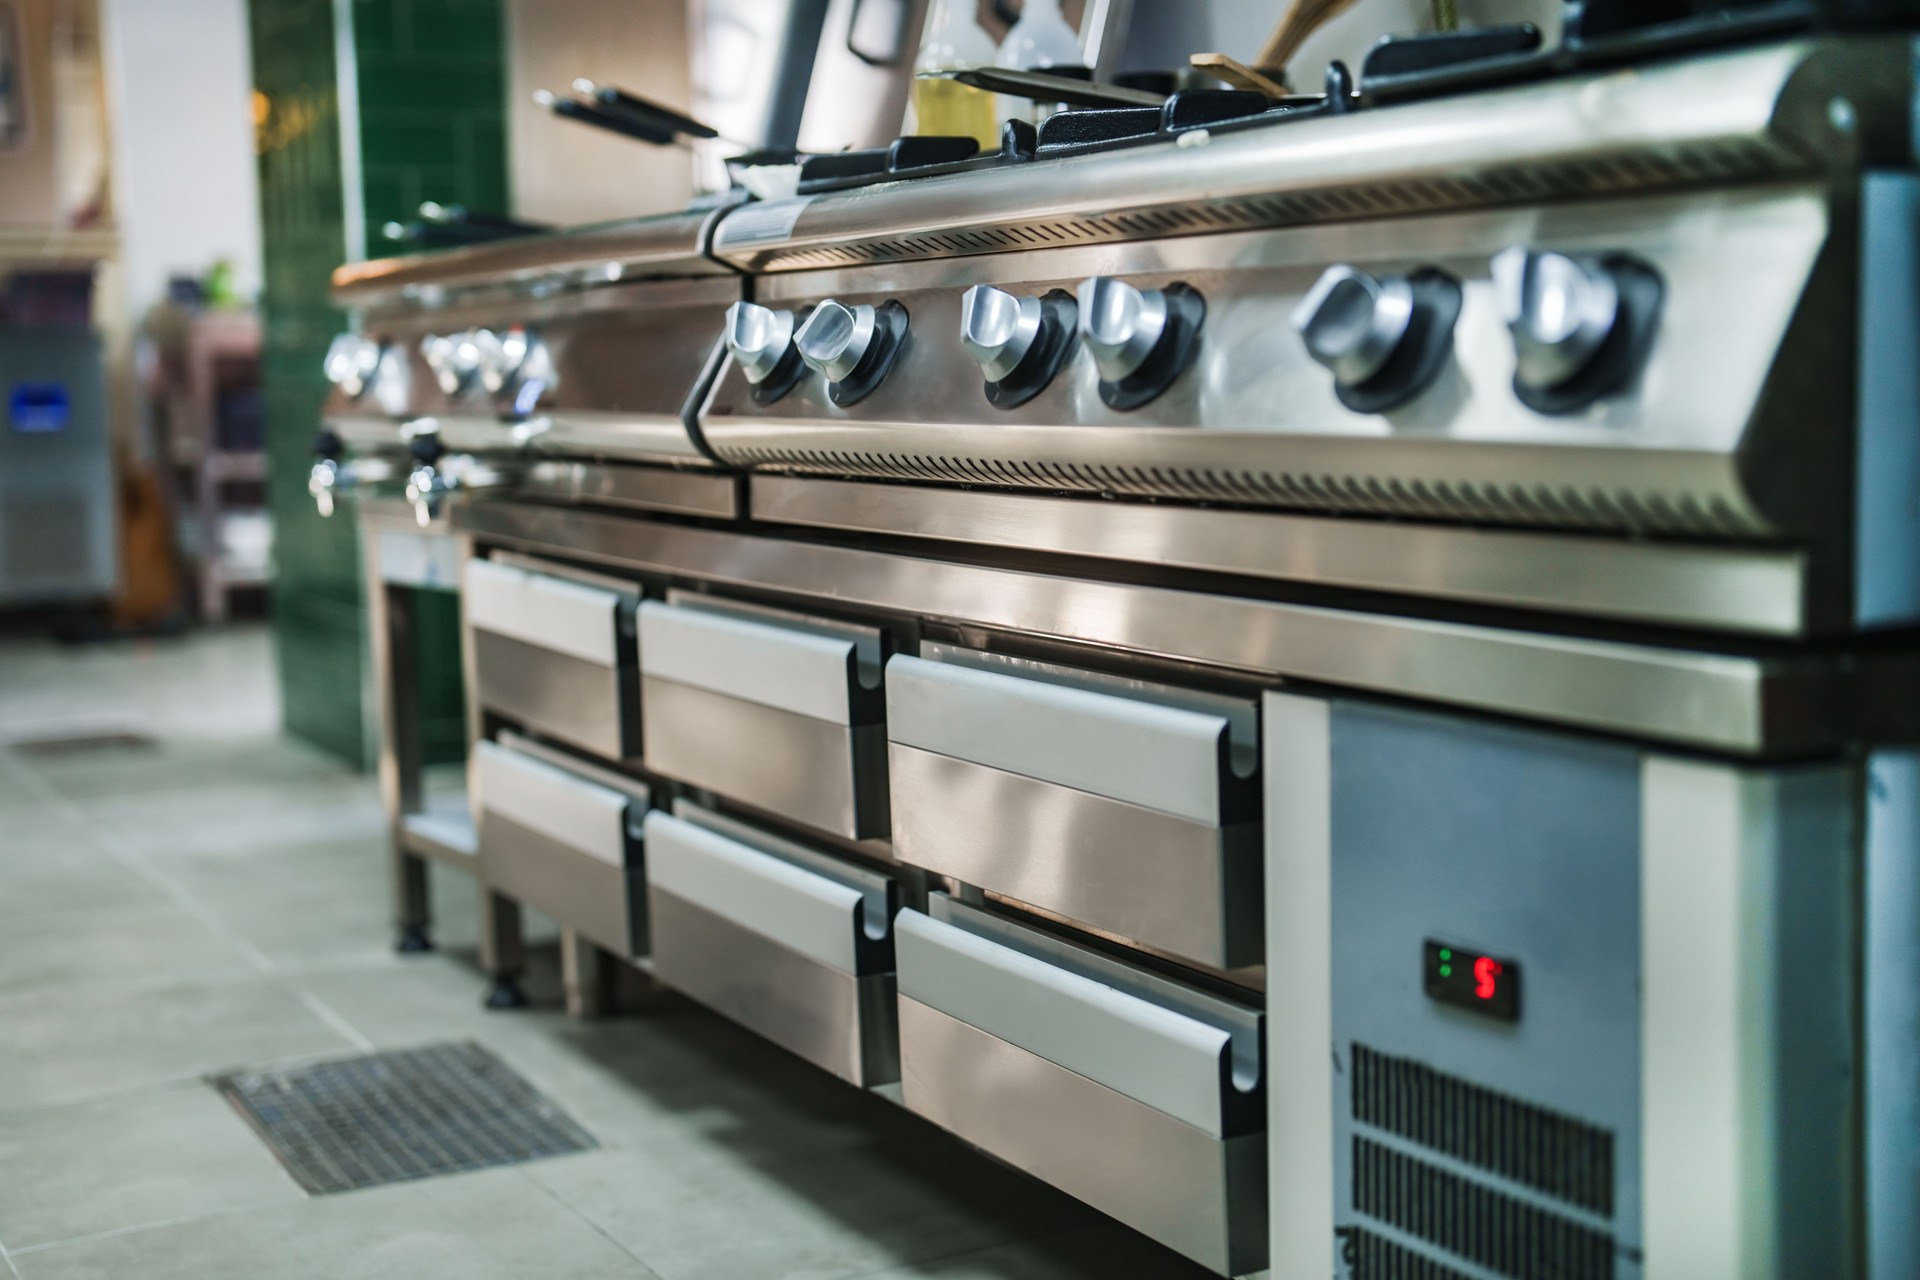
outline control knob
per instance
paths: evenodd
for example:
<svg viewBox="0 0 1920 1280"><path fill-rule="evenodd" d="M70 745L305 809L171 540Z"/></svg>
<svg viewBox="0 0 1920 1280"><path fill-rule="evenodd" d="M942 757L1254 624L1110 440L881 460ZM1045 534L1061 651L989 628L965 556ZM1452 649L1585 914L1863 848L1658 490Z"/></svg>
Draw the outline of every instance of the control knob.
<svg viewBox="0 0 1920 1280"><path fill-rule="evenodd" d="M381 345L375 340L353 333L341 333L333 339L326 354L323 367L328 380L350 399L358 400L372 387L378 375L381 359Z"/></svg>
<svg viewBox="0 0 1920 1280"><path fill-rule="evenodd" d="M503 416L520 419L529 414L555 382L555 369L550 350L538 335L519 325L500 333L482 329L470 334L475 346L479 381Z"/></svg>
<svg viewBox="0 0 1920 1280"><path fill-rule="evenodd" d="M1333 372L1336 395L1355 412L1380 413L1404 403L1431 384L1445 366L1461 304L1459 283L1437 270L1423 269L1404 275L1375 276L1346 263L1328 267L1293 312L1292 322L1313 359Z"/></svg>
<svg viewBox="0 0 1920 1280"><path fill-rule="evenodd" d="M451 335L429 334L421 340L420 351L442 393L449 398L457 397L473 383L480 369L481 359L480 345L476 334L470 331Z"/></svg>
<svg viewBox="0 0 1920 1280"><path fill-rule="evenodd" d="M1127 410L1145 405L1168 388L1189 365L1197 352L1206 308L1200 293L1179 282L1162 289L1142 289L1114 277L1096 276L1084 281L1078 289L1079 333L1099 372L1101 397L1112 409Z"/></svg>
<svg viewBox="0 0 1920 1280"><path fill-rule="evenodd" d="M790 390L806 368L793 342L796 321L793 311L773 309L740 300L730 305L726 314L725 339L730 352L751 387L755 400L764 404L778 400Z"/></svg>
<svg viewBox="0 0 1920 1280"><path fill-rule="evenodd" d="M1017 296L985 284L970 287L961 299L961 344L982 369L988 401L1000 408L1012 408L1033 398L1053 380L1071 350L1078 309L1072 296L1056 289L1041 297Z"/></svg>
<svg viewBox="0 0 1920 1280"><path fill-rule="evenodd" d="M908 330L907 312L899 302L887 301L877 306L862 303L849 306L831 298L818 303L794 336L794 343L803 361L827 380L829 397L835 404L846 408L867 396L885 379L901 349Z"/></svg>
<svg viewBox="0 0 1920 1280"><path fill-rule="evenodd" d="M1496 297L1515 346L1515 394L1531 408L1546 413L1572 412L1624 387L1642 367L1649 349L1664 289L1652 268L1622 255L1580 256L1513 246L1492 259L1491 274Z"/></svg>

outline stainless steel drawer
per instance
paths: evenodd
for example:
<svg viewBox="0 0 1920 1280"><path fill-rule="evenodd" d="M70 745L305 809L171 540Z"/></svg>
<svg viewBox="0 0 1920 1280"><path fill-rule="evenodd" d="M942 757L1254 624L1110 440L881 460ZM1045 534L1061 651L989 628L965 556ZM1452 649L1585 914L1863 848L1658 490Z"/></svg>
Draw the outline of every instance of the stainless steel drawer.
<svg viewBox="0 0 1920 1280"><path fill-rule="evenodd" d="M633 614L640 593L618 591L516 566L475 559L468 563L463 584L463 615L473 639L473 689L482 707L611 760L626 760L639 755L639 727Z"/></svg>
<svg viewBox="0 0 1920 1280"><path fill-rule="evenodd" d="M482 741L475 746L474 765L480 803L479 848L483 877L495 889L545 913L610 951L629 958L646 954L644 876L641 864L642 821L650 801L646 785L569 758L559 752L509 735L500 742Z"/></svg>
<svg viewBox="0 0 1920 1280"><path fill-rule="evenodd" d="M648 769L849 840L886 835L887 827L879 632L700 597L676 597L666 603L647 601L639 609L641 689L649 720L644 756Z"/></svg>
<svg viewBox="0 0 1920 1280"><path fill-rule="evenodd" d="M895 656L888 664L886 682L893 842L899 859L1142 944L1223 970L1262 962L1256 705L1251 702L939 646L927 646L926 657Z"/></svg>
<svg viewBox="0 0 1920 1280"><path fill-rule="evenodd" d="M1262 1029L1258 1011L1129 966L935 894L928 915L903 910L895 920L903 1100L911 1110L1224 1275L1244 1275L1267 1265L1267 1207Z"/></svg>
<svg viewBox="0 0 1920 1280"><path fill-rule="evenodd" d="M684 802L671 815L656 810L646 822L648 896L655 977L843 1079L864 1087L898 1080L892 924L898 889L891 879Z"/></svg>

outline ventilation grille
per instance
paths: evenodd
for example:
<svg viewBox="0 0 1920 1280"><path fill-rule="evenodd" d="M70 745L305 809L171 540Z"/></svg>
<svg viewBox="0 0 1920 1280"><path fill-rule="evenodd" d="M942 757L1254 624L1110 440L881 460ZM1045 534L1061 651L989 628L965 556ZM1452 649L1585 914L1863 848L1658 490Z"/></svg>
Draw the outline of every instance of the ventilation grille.
<svg viewBox="0 0 1920 1280"><path fill-rule="evenodd" d="M1513 1280L1611 1280L1614 1274L1614 1237L1551 1213L1370 1140L1354 1138L1353 1195L1355 1210Z"/></svg>
<svg viewBox="0 0 1920 1280"><path fill-rule="evenodd" d="M1607 1217L1614 1212L1614 1144L1613 1133L1437 1071L1414 1061L1391 1057L1355 1044L1353 1051L1353 1119Z"/></svg>
<svg viewBox="0 0 1920 1280"><path fill-rule="evenodd" d="M785 249L752 245L728 246L724 223L720 252L761 270L791 270L981 254L1080 244L1134 240L1616 194L1690 184L1725 183L1771 176L1809 167L1800 156L1758 138L1715 139L1668 149L1511 165L1451 176L1368 183L1301 192L1256 195L1042 221L1020 220L941 232L844 240ZM866 205L876 193L862 192L843 198Z"/></svg>
<svg viewBox="0 0 1920 1280"><path fill-rule="evenodd" d="M1299 509L1478 521L1533 526L1720 537L1754 536L1766 532L1763 525L1745 518L1723 498L1711 495L1642 493L1588 487L1489 483L1181 467L1144 467L765 447L727 443L724 429L708 429L708 439L726 461L739 465L850 477L880 477L944 483L1091 492L1265 505Z"/></svg>
<svg viewBox="0 0 1920 1280"><path fill-rule="evenodd" d="M94 562L90 500L83 490L31 493L15 491L7 495L4 511L4 525L0 527L0 580L18 586L83 584L101 575Z"/></svg>
<svg viewBox="0 0 1920 1280"><path fill-rule="evenodd" d="M1361 1228L1350 1228L1346 1253L1350 1280L1473 1280L1465 1273L1405 1248L1386 1238Z"/></svg>

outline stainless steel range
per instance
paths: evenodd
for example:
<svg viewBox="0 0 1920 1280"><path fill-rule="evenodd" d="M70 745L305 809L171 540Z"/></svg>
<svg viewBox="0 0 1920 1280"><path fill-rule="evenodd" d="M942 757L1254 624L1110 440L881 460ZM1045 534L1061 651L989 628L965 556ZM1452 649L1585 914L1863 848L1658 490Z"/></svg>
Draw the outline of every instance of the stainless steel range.
<svg viewBox="0 0 1920 1280"><path fill-rule="evenodd" d="M1909 1276L1919 1264L1913 1065L1920 588L1913 44L1899 36L1760 41L1621 65L1522 51L1486 74L1344 80L1313 100L1193 93L1150 111L1065 111L986 156L915 142L810 167L797 198L352 270L339 280L374 344L345 343L334 430L354 447L412 448L412 505L459 540L470 643L478 868L491 893L559 917L581 1005L607 952L1092 1204L1217 1275L1472 1277ZM361 462L323 460L320 492Z"/></svg>

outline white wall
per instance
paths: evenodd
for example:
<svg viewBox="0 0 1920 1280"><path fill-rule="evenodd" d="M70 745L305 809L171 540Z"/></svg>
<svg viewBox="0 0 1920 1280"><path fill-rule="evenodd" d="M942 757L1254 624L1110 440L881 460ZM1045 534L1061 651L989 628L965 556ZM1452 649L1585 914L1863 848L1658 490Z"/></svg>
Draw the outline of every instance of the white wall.
<svg viewBox="0 0 1920 1280"><path fill-rule="evenodd" d="M113 146L113 200L121 244L121 269L127 318L135 323L165 292L170 275L201 275L219 258L232 260L241 292L250 297L259 290L261 257L246 0L100 0Z"/></svg>

